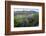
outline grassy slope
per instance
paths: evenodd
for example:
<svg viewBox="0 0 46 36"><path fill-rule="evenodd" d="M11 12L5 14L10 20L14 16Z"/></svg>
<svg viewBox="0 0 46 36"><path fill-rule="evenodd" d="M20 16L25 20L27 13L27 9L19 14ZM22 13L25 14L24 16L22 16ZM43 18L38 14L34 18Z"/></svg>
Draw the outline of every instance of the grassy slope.
<svg viewBox="0 0 46 36"><path fill-rule="evenodd" d="M16 27L20 27L21 23L26 17L28 15L18 15L14 16L14 26ZM35 24L39 23L38 22L38 18L39 20L38 16L39 18L38 14L33 14L32 19L30 19L34 21L30 21L29 19L29 25L27 26L32 26ZM33 25L32 25L32 24L33 24Z"/></svg>

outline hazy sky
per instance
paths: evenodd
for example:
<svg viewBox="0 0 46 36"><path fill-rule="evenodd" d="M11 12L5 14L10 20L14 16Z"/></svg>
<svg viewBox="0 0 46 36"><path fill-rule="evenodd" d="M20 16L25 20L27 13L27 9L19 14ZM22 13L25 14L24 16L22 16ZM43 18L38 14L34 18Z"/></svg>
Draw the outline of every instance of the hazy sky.
<svg viewBox="0 0 46 36"><path fill-rule="evenodd" d="M37 9L33 8L35 9L27 8L15 8L14 11L24 11L22 10L27 11L34 11L38 12L40 10L38 9Z"/></svg>

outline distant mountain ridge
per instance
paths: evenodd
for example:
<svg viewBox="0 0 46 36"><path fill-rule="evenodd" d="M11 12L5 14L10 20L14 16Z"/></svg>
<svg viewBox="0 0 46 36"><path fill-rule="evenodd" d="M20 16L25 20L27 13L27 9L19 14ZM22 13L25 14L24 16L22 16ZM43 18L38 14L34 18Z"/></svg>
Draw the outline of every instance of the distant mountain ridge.
<svg viewBox="0 0 46 36"><path fill-rule="evenodd" d="M39 12L33 11L17 11L15 12L14 10L14 15L19 14L30 14L37 13Z"/></svg>

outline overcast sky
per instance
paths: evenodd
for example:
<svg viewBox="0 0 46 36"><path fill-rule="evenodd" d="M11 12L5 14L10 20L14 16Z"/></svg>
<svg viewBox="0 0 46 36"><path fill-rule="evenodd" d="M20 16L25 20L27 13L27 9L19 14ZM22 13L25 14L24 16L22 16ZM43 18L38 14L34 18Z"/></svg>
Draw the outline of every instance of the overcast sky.
<svg viewBox="0 0 46 36"><path fill-rule="evenodd" d="M40 9L36 9L34 8L35 9L27 8L15 8L14 11L34 11L38 12L39 10Z"/></svg>

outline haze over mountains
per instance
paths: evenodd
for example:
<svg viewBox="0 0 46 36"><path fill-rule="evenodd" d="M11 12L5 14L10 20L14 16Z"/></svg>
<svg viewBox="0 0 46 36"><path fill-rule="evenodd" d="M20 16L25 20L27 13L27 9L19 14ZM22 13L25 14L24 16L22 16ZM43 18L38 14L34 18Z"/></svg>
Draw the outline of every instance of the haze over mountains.
<svg viewBox="0 0 46 36"><path fill-rule="evenodd" d="M37 13L39 12L33 11L14 11L14 16L17 14L32 14Z"/></svg>

